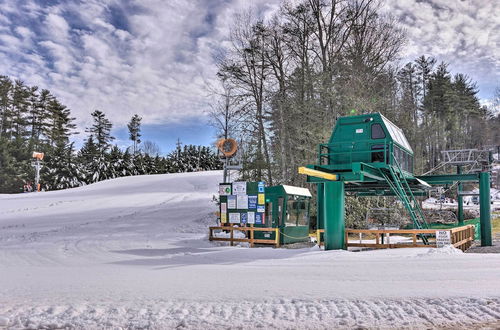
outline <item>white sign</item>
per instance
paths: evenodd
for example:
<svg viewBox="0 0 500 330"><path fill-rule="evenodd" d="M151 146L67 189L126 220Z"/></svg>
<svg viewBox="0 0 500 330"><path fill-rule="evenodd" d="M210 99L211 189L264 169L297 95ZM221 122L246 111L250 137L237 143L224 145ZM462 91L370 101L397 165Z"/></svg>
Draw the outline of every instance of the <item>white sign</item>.
<svg viewBox="0 0 500 330"><path fill-rule="evenodd" d="M233 195L246 195L246 182L233 182L232 185L232 191Z"/></svg>
<svg viewBox="0 0 500 330"><path fill-rule="evenodd" d="M356 129L356 133L359 134L359 133L363 133L363 129Z"/></svg>
<svg viewBox="0 0 500 330"><path fill-rule="evenodd" d="M227 204L225 203L221 203L221 212L223 213L227 212Z"/></svg>
<svg viewBox="0 0 500 330"><path fill-rule="evenodd" d="M229 222L232 223L240 223L240 213L229 213Z"/></svg>
<svg viewBox="0 0 500 330"><path fill-rule="evenodd" d="M227 185L219 185L219 194L220 196L224 196L231 195L231 185L229 184Z"/></svg>
<svg viewBox="0 0 500 330"><path fill-rule="evenodd" d="M236 209L236 196L232 195L228 195L230 196L227 196L227 208L230 209Z"/></svg>
<svg viewBox="0 0 500 330"><path fill-rule="evenodd" d="M440 248L445 246L451 244L451 234L449 230L437 230L436 233L436 244L437 248Z"/></svg>
<svg viewBox="0 0 500 330"><path fill-rule="evenodd" d="M248 209L248 195L237 195L237 209Z"/></svg>
<svg viewBox="0 0 500 330"><path fill-rule="evenodd" d="M258 205L257 208L257 212L261 213L265 212L265 207L260 205Z"/></svg>
<svg viewBox="0 0 500 330"><path fill-rule="evenodd" d="M254 224L255 222L255 212L248 212L248 224Z"/></svg>

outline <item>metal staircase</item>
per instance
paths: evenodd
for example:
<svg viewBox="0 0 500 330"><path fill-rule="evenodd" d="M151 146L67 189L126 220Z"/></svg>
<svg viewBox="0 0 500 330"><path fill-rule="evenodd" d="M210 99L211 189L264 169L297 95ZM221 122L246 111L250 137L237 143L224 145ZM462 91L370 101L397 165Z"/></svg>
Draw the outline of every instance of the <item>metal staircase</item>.
<svg viewBox="0 0 500 330"><path fill-rule="evenodd" d="M428 225L426 221L422 210L411 189L401 168L396 159L393 159L396 169L391 166L387 169L380 169L381 174L389 185L391 189L401 201L408 212L415 228L418 229L428 229ZM425 235L421 235L422 241L426 244L428 244L428 240Z"/></svg>

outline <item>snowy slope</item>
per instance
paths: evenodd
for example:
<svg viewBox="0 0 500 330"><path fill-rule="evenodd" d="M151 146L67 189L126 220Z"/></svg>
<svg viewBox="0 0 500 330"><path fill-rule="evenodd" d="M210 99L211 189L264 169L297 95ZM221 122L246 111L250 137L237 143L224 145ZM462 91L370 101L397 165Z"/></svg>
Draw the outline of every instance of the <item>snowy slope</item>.
<svg viewBox="0 0 500 330"><path fill-rule="evenodd" d="M465 254L453 249L407 249L358 253L341 251L321 251L316 248L299 250L264 248L251 249L210 244L207 240L207 226L214 223L215 204L211 200L216 191L221 171L121 178L71 190L34 194L0 195L0 326L10 327L149 328L279 328L390 327L424 328L434 326L467 327L472 324L498 321L500 317L500 256L492 254Z"/></svg>

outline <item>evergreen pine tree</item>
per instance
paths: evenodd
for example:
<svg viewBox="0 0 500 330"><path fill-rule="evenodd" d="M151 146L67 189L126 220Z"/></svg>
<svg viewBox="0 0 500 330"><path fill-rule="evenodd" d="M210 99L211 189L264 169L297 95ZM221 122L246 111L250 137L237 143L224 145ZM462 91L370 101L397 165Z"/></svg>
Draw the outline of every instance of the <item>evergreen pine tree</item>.
<svg viewBox="0 0 500 330"><path fill-rule="evenodd" d="M133 143L133 152L134 156L136 154L138 150L138 144L142 143L140 139L141 135L140 133L141 129L140 127L142 118L135 114L127 125L129 132L129 137L130 139Z"/></svg>

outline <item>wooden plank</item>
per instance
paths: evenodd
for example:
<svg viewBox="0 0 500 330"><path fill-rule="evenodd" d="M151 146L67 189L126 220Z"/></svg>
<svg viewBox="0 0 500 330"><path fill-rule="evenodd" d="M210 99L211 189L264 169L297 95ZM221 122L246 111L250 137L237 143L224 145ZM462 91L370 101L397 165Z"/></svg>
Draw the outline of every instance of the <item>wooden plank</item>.
<svg viewBox="0 0 500 330"><path fill-rule="evenodd" d="M466 226L457 227L450 229L452 233L463 231L464 231L474 226L472 225L464 225Z"/></svg>
<svg viewBox="0 0 500 330"><path fill-rule="evenodd" d="M254 229L254 225L252 224L250 225L252 229L250 232L250 247L252 247L253 249L254 245L254 233L255 233Z"/></svg>
<svg viewBox="0 0 500 330"><path fill-rule="evenodd" d="M460 246L468 242L474 240L470 237L465 239L464 239L458 242L453 244L455 248L456 247Z"/></svg>
<svg viewBox="0 0 500 330"><path fill-rule="evenodd" d="M209 229L214 230L224 230L235 231L233 230L240 231L248 231L252 230L257 231L274 231L275 229L276 228L262 227L253 227L253 230L252 227L209 227Z"/></svg>
<svg viewBox="0 0 500 330"><path fill-rule="evenodd" d="M434 229L417 229L409 230L411 229L397 230L379 230L359 229L346 229L346 232L356 234L354 233L374 234L378 233L383 234L381 233L400 234L414 234L412 233L421 234L435 234L436 230Z"/></svg>
<svg viewBox="0 0 500 330"><path fill-rule="evenodd" d="M255 238L254 243L259 244L266 244L275 245L275 241L274 240L256 239ZM231 240L230 238L220 237L213 237L213 241L223 241L230 242ZM235 238L231 241L236 242L250 242L250 239L244 238Z"/></svg>
<svg viewBox="0 0 500 330"><path fill-rule="evenodd" d="M437 247L434 245L428 245L420 244L416 245L408 244L385 244L361 243L363 244L357 243L348 243L347 247L358 247L379 248L412 248L416 247L421 248L432 248Z"/></svg>

